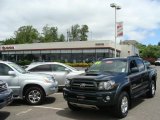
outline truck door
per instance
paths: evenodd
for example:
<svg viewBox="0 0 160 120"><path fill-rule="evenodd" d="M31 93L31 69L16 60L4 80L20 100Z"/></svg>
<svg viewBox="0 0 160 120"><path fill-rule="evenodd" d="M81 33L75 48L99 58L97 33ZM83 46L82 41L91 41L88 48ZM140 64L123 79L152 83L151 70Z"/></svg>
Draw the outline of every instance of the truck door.
<svg viewBox="0 0 160 120"><path fill-rule="evenodd" d="M17 96L19 95L19 90L20 92L19 88L20 89L19 83L19 79L18 76L14 75L16 76L11 75L10 76L8 72L10 71L14 71L12 68L5 64L1 63L0 64L0 80L4 81L4 82L8 83L9 89L10 87L13 91L13 94Z"/></svg>
<svg viewBox="0 0 160 120"><path fill-rule="evenodd" d="M134 96L138 95L141 90L142 85L141 80L141 72L140 74L139 69L135 60L131 60L129 64L129 73L130 71L129 77L131 84L131 94Z"/></svg>
<svg viewBox="0 0 160 120"><path fill-rule="evenodd" d="M143 92L143 90L146 90L149 84L148 81L149 83L149 78L147 70L146 71L145 66L142 60L140 59L136 59L136 62L139 69L139 71L141 75L141 81L142 85L141 92Z"/></svg>

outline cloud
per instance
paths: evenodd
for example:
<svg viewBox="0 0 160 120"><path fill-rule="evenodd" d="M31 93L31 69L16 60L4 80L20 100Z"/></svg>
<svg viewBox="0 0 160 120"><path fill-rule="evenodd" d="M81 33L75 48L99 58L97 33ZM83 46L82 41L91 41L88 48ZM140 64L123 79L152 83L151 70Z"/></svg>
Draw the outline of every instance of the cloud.
<svg viewBox="0 0 160 120"><path fill-rule="evenodd" d="M150 37L151 37L150 32L154 35L154 30L160 29L160 6L159 8L160 3L159 0L128 0L130 1L122 0L1 0L0 9L0 13L1 17L0 22L0 40L7 38L14 35L14 31L15 31L20 27L26 25L33 25L33 27L37 28L40 33L41 33L43 27L47 24L50 26L57 26L59 29L59 33L66 35L66 31L74 24L84 25L85 24L89 26L90 36L92 33L92 39L97 40L95 39L101 40L99 39L107 40L109 39L114 40L114 9L110 7L110 4L114 2L121 6L123 8L117 11L117 21L123 21L124 25L124 37L119 39L133 39L142 42Z"/></svg>

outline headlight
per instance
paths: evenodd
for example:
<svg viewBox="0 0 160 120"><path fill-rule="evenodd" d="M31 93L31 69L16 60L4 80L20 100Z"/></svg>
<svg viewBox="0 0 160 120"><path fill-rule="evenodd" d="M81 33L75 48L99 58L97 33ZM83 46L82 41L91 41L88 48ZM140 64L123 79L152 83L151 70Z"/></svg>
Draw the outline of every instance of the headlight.
<svg viewBox="0 0 160 120"><path fill-rule="evenodd" d="M44 81L47 83L53 83L55 81L51 78L46 78L48 77L44 78Z"/></svg>
<svg viewBox="0 0 160 120"><path fill-rule="evenodd" d="M114 88L115 86L115 81L113 81L109 80L111 81L101 82L99 84L98 89L101 90L109 90Z"/></svg>
<svg viewBox="0 0 160 120"><path fill-rule="evenodd" d="M66 79L65 81L65 85L66 87L70 87L70 80Z"/></svg>
<svg viewBox="0 0 160 120"><path fill-rule="evenodd" d="M6 82L6 88L8 88L8 84Z"/></svg>

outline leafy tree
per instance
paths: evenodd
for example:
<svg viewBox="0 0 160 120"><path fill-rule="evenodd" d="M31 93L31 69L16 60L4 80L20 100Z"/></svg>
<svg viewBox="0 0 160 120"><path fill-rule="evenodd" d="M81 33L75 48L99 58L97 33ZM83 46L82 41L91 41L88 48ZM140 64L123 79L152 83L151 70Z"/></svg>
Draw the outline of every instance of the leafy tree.
<svg viewBox="0 0 160 120"><path fill-rule="evenodd" d="M6 45L11 44L15 44L15 38L8 38L10 39L6 39L2 44Z"/></svg>
<svg viewBox="0 0 160 120"><path fill-rule="evenodd" d="M158 46L160 46L160 42L158 42Z"/></svg>
<svg viewBox="0 0 160 120"><path fill-rule="evenodd" d="M146 58L155 58L155 59L160 57L160 46L154 46L156 45L152 46L154 45L148 45L148 46L140 48L141 54L140 52L141 57Z"/></svg>
<svg viewBox="0 0 160 120"><path fill-rule="evenodd" d="M65 36L62 34L61 34L58 41L60 42L64 42L65 40Z"/></svg>
<svg viewBox="0 0 160 120"><path fill-rule="evenodd" d="M71 32L72 40L75 41L79 40L82 41L87 41L88 36L87 35L88 31L89 33L88 26L86 25L82 25L80 29L80 26L77 24L71 27Z"/></svg>
<svg viewBox="0 0 160 120"><path fill-rule="evenodd" d="M44 32L41 34L45 35L43 37L43 42L54 42L58 41L58 28L56 27L49 27L47 24L45 27L44 26L42 31Z"/></svg>
<svg viewBox="0 0 160 120"><path fill-rule="evenodd" d="M20 27L16 32L15 30L15 43L18 44L28 43L32 43L34 39L35 40L38 39L39 34L37 30L38 29L36 29L31 26L24 26Z"/></svg>
<svg viewBox="0 0 160 120"><path fill-rule="evenodd" d="M81 32L80 37L81 41L87 41L88 36L87 35L88 31L89 33L88 29L88 26L86 25L82 25L82 28L80 30L80 34Z"/></svg>
<svg viewBox="0 0 160 120"><path fill-rule="evenodd" d="M72 40L74 41L79 40L80 26L77 24L71 27L71 32Z"/></svg>

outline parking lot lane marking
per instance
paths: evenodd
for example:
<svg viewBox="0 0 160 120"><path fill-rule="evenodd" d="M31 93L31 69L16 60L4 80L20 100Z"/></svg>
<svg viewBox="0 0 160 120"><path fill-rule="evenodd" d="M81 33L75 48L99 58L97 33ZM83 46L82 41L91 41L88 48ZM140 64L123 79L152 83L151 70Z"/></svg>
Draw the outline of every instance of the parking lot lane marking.
<svg viewBox="0 0 160 120"><path fill-rule="evenodd" d="M36 108L42 108L47 109L60 110L65 110L62 108L56 108L52 107L40 106L33 106Z"/></svg>
<svg viewBox="0 0 160 120"><path fill-rule="evenodd" d="M64 94L62 93L55 93L55 94L59 95L60 94Z"/></svg>
<svg viewBox="0 0 160 120"><path fill-rule="evenodd" d="M22 114L24 114L29 112L33 109L28 109L28 110L20 112L16 114L18 116Z"/></svg>

